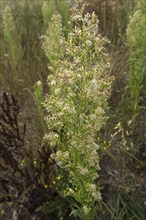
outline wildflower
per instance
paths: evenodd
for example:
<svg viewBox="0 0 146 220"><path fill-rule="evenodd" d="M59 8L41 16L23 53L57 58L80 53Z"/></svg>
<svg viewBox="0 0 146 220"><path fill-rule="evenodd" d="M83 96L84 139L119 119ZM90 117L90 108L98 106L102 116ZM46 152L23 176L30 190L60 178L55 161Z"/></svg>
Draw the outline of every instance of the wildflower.
<svg viewBox="0 0 146 220"><path fill-rule="evenodd" d="M35 159L33 162L33 163L35 167L37 163Z"/></svg>
<svg viewBox="0 0 146 220"><path fill-rule="evenodd" d="M21 161L20 165L23 166L25 162L25 160L21 160Z"/></svg>
<svg viewBox="0 0 146 220"><path fill-rule="evenodd" d="M91 40L87 40L86 43L87 46L90 47L92 46L92 41Z"/></svg>
<svg viewBox="0 0 146 220"><path fill-rule="evenodd" d="M84 205L82 209L85 215L86 215L90 212L90 208L85 205Z"/></svg>
<svg viewBox="0 0 146 220"><path fill-rule="evenodd" d="M68 189L66 195L69 196L73 196L74 192L75 193L73 189L69 188Z"/></svg>
<svg viewBox="0 0 146 220"><path fill-rule="evenodd" d="M47 81L50 81L54 79L54 75L50 74L47 78Z"/></svg>
<svg viewBox="0 0 146 220"><path fill-rule="evenodd" d="M67 40L63 38L60 42L61 46L64 50L64 54L62 54L60 60L58 60L57 64L53 61L53 65L55 63L55 69L52 68L53 74L48 77L48 84L50 89L50 93L45 100L44 105L48 113L48 117L45 118L48 128L52 128L55 130L60 131L56 134L51 131L45 136L51 144L51 147L56 146L55 152L50 157L55 160L59 168L63 169L65 172L69 173L68 182L64 182L63 188L61 191L64 196L72 196L77 201L81 201L81 206L84 214L88 214L92 210L95 203L101 199L101 195L99 189L95 183L95 181L98 177L97 171L100 169L98 151L100 145L96 143L95 139L97 131L102 127L106 119L105 114L107 107L107 99L110 86L110 80L108 76L105 77L105 69L108 66L109 60L103 46L106 41L98 33L98 20L95 14L89 14L83 15L83 8L80 12L75 8L76 15L73 14L73 21L77 24L81 21L81 25L76 25L70 33ZM55 177L58 181L61 178Z"/></svg>
<svg viewBox="0 0 146 220"><path fill-rule="evenodd" d="M78 166L79 173L83 175L85 175L89 172L88 169L80 166Z"/></svg>
<svg viewBox="0 0 146 220"><path fill-rule="evenodd" d="M43 83L39 80L37 83L37 85L41 86L42 84Z"/></svg>
<svg viewBox="0 0 146 220"><path fill-rule="evenodd" d="M93 190L92 195L95 199L95 200L100 201L102 199L101 194L99 191L94 191Z"/></svg>
<svg viewBox="0 0 146 220"><path fill-rule="evenodd" d="M46 183L44 186L47 190L48 186Z"/></svg>
<svg viewBox="0 0 146 220"><path fill-rule="evenodd" d="M91 114L90 117L91 120L96 120L97 118L98 117L94 114Z"/></svg>
<svg viewBox="0 0 146 220"><path fill-rule="evenodd" d="M55 95L59 94L61 90L59 89L61 88L57 88L57 90L56 88L54 92L55 94Z"/></svg>
<svg viewBox="0 0 146 220"><path fill-rule="evenodd" d="M87 97L89 98L90 95L94 95L94 92L97 91L97 90L99 87L98 83L96 79L93 79L90 84L87 90Z"/></svg>
<svg viewBox="0 0 146 220"><path fill-rule="evenodd" d="M41 35L40 34L39 39L45 39L47 37L45 35Z"/></svg>
<svg viewBox="0 0 146 220"><path fill-rule="evenodd" d="M53 79L50 83L51 86L55 86L56 85L56 81L54 80Z"/></svg>
<svg viewBox="0 0 146 220"><path fill-rule="evenodd" d="M99 145L98 144L94 142L93 145L95 150L99 150Z"/></svg>

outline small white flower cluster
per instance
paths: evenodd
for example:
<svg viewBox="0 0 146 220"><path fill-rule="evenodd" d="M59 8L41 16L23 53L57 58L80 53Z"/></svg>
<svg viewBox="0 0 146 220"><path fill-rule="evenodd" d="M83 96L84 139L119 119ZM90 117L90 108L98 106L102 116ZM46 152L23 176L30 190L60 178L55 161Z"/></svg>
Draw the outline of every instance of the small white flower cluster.
<svg viewBox="0 0 146 220"><path fill-rule="evenodd" d="M82 209L84 214L87 215L88 215L88 214L91 210L92 209L87 206L85 204Z"/></svg>
<svg viewBox="0 0 146 220"><path fill-rule="evenodd" d="M63 167L67 164L69 159L70 159L69 155L69 151L61 152L63 151L59 150L55 153L57 154L53 154L52 153L51 158L56 160L58 166Z"/></svg>
<svg viewBox="0 0 146 220"><path fill-rule="evenodd" d="M58 59L57 67L53 74L48 77L48 83L50 90L50 95L46 96L44 105L48 113L46 121L48 128L58 132L56 134L51 132L46 135L52 146L58 146L52 156L60 167L69 172L69 183L72 187L71 196L82 205L84 214L90 212L93 208L95 202L101 200L101 195L97 185L93 184L98 177L97 171L100 169L98 153L99 146L96 142L95 133L101 129L106 119L105 112L107 108L107 99L109 94L111 81L108 75L106 75L104 70L108 67L109 63L108 55L105 52L104 45L107 41L98 34L98 21L97 17L94 13L83 16L83 11L76 9L72 19L75 24L75 26L69 35L67 41L62 41L62 46L64 49L64 56L59 61ZM45 45L49 48L49 43Z"/></svg>
<svg viewBox="0 0 146 220"><path fill-rule="evenodd" d="M89 191L95 200L96 200L100 201L101 199L101 193L97 190L97 186L94 184L87 184L86 187Z"/></svg>

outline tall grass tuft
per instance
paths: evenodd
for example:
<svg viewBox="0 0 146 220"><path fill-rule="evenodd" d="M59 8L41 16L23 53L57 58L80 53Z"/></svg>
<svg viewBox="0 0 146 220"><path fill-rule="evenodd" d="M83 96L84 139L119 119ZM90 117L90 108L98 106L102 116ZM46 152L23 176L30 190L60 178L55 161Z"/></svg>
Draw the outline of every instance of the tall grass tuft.
<svg viewBox="0 0 146 220"><path fill-rule="evenodd" d="M51 19L53 15L54 15L56 11L59 12L62 18L62 24L64 28L64 31L67 37L67 33L68 34L70 30L70 26L71 26L69 22L69 1L65 0L50 0L48 1L44 1L42 5L42 12L44 27L46 28L45 30L47 29L48 23Z"/></svg>
<svg viewBox="0 0 146 220"><path fill-rule="evenodd" d="M8 77L12 78L12 82L15 81L17 85L19 77L18 74L18 68L20 64L21 56L21 48L20 41L16 28L14 20L12 14L11 9L9 5L8 5L4 8L3 15L3 30L4 42L8 59L8 63L10 64L11 72L12 70L12 75Z"/></svg>
<svg viewBox="0 0 146 220"><path fill-rule="evenodd" d="M134 119L137 115L141 106L140 105L140 100L141 98L140 93L142 89L142 85L145 73L145 64L146 58L145 60L146 46L146 33L145 29L146 25L146 20L145 16L146 12L146 8L144 6L145 0L140 0L137 5L137 8L135 12L131 18L127 30L127 36L130 49L130 73L129 84L131 100L131 104L132 116Z"/></svg>
<svg viewBox="0 0 146 220"><path fill-rule="evenodd" d="M58 66L58 61L61 56L62 58L62 52L63 48L61 46L61 38L63 33L62 20L60 14L56 12L57 13L53 15L55 16L52 16L51 22L49 23L48 28L46 33L46 37L42 45L42 47L48 59L51 66L49 66L49 69L52 71L56 70Z"/></svg>
<svg viewBox="0 0 146 220"><path fill-rule="evenodd" d="M34 88L34 95L37 106L38 111L38 115L40 119L40 123L42 127L43 133L46 131L46 125L44 119L44 109L42 105L43 101L44 101L43 92L44 92L43 89L43 85L41 81L37 81L39 82L35 83Z"/></svg>
<svg viewBox="0 0 146 220"><path fill-rule="evenodd" d="M46 29L48 25L48 23L55 12L56 10L56 5L55 0L50 0L48 1L44 1L42 5L42 10L43 22Z"/></svg>
<svg viewBox="0 0 146 220"><path fill-rule="evenodd" d="M57 11L61 14L62 20L62 24L64 28L64 31L66 36L66 38L71 29L71 25L69 13L69 1L67 0L61 0L63 1L57 0Z"/></svg>

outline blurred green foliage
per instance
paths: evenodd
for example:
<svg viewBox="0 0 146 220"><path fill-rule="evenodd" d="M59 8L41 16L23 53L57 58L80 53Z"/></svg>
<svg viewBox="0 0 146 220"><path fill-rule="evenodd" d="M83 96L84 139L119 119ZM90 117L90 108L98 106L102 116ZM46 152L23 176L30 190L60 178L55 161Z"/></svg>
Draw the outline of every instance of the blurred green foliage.
<svg viewBox="0 0 146 220"><path fill-rule="evenodd" d="M146 5L146 0L141 0L137 3L137 7L136 10L130 19L130 22L127 29L127 34L128 42L130 49L130 68L129 87L130 89L131 101L132 117L134 118L138 114L140 106L140 100L142 97L141 98L140 93L141 91L143 86L142 85L144 79L146 68L145 64L146 58L145 59L146 51L146 30L145 32L146 24L146 7L144 7L144 2Z"/></svg>

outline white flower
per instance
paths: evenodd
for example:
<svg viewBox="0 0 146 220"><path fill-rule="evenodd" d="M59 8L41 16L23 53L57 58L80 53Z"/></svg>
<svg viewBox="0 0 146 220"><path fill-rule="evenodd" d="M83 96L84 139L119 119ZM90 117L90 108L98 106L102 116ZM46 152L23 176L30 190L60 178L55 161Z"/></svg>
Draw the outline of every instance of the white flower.
<svg viewBox="0 0 146 220"><path fill-rule="evenodd" d="M37 85L41 86L42 84L43 83L39 80L37 83Z"/></svg>
<svg viewBox="0 0 146 220"><path fill-rule="evenodd" d="M88 47L92 46L92 41L91 40L87 40L86 43L86 44Z"/></svg>
<svg viewBox="0 0 146 220"><path fill-rule="evenodd" d="M88 214L90 212L90 208L85 205L84 205L82 209L85 214Z"/></svg>
<svg viewBox="0 0 146 220"><path fill-rule="evenodd" d="M64 103L61 101L57 101L56 104L57 109L58 108L62 108L62 107Z"/></svg>
<svg viewBox="0 0 146 220"><path fill-rule="evenodd" d="M99 150L99 145L97 143L93 142L93 145L95 150Z"/></svg>
<svg viewBox="0 0 146 220"><path fill-rule="evenodd" d="M45 39L47 37L45 35L41 35L37 38L41 39Z"/></svg>
<svg viewBox="0 0 146 220"><path fill-rule="evenodd" d="M77 20L82 19L81 15L79 14L74 14L72 17L73 20Z"/></svg>
<svg viewBox="0 0 146 220"><path fill-rule="evenodd" d="M97 90L99 87L98 83L96 79L93 79L90 84L87 90L87 97L91 96L89 95L94 95L94 94Z"/></svg>
<svg viewBox="0 0 146 220"><path fill-rule="evenodd" d="M55 147L56 146L56 142L54 141L52 141L49 143L51 147Z"/></svg>
<svg viewBox="0 0 146 220"><path fill-rule="evenodd" d="M60 88L57 88L57 90L56 88L54 92L55 94L56 95L60 94L60 90L61 92Z"/></svg>
<svg viewBox="0 0 146 220"><path fill-rule="evenodd" d="M83 175L85 175L89 172L88 169L80 166L78 166L78 168L79 172Z"/></svg>
<svg viewBox="0 0 146 220"><path fill-rule="evenodd" d="M91 81L91 85L90 83L89 89L96 90L97 90L99 86L97 81L98 80L94 79Z"/></svg>
<svg viewBox="0 0 146 220"><path fill-rule="evenodd" d="M92 195L96 200L101 201L102 197L101 198L101 193L98 191L95 192L94 190L92 193Z"/></svg>
<svg viewBox="0 0 146 220"><path fill-rule="evenodd" d="M66 112L69 111L69 107L68 106L64 106L62 110Z"/></svg>
<svg viewBox="0 0 146 220"><path fill-rule="evenodd" d="M59 150L56 152L56 156L57 158L61 158L63 153L61 152L63 151Z"/></svg>
<svg viewBox="0 0 146 220"><path fill-rule="evenodd" d="M97 107L95 111L95 114L98 115L99 115L99 114L103 116L105 113L104 109L101 107Z"/></svg>
<svg viewBox="0 0 146 220"><path fill-rule="evenodd" d="M53 79L50 83L51 86L55 86L56 85L56 81L54 80Z"/></svg>
<svg viewBox="0 0 146 220"><path fill-rule="evenodd" d="M55 159L55 154L51 154L50 157L53 159Z"/></svg>
<svg viewBox="0 0 146 220"><path fill-rule="evenodd" d="M81 79L82 78L81 74L77 74L77 78Z"/></svg>
<svg viewBox="0 0 146 220"><path fill-rule="evenodd" d="M54 79L54 75L50 74L47 78L48 81L50 81Z"/></svg>
<svg viewBox="0 0 146 220"><path fill-rule="evenodd" d="M74 107L73 109L72 107L71 112L72 114L76 115L77 113Z"/></svg>
<svg viewBox="0 0 146 220"><path fill-rule="evenodd" d="M98 117L94 114L90 114L90 119L92 120L96 120L97 118Z"/></svg>
<svg viewBox="0 0 146 220"><path fill-rule="evenodd" d="M96 185L94 184L90 184L89 187L90 191L96 191Z"/></svg>
<svg viewBox="0 0 146 220"><path fill-rule="evenodd" d="M63 158L64 160L68 160L69 158L69 152L67 151L63 153Z"/></svg>

